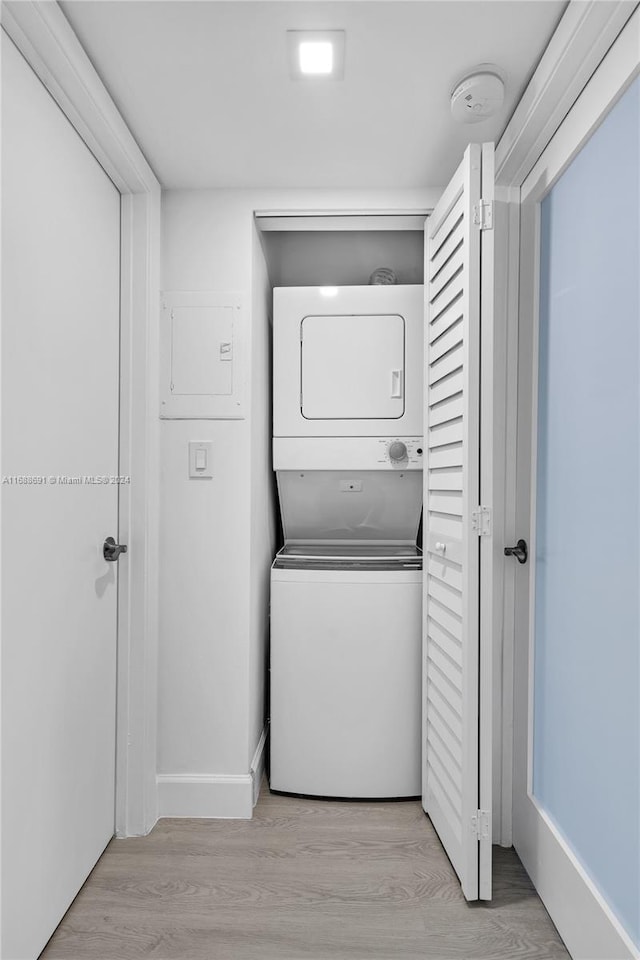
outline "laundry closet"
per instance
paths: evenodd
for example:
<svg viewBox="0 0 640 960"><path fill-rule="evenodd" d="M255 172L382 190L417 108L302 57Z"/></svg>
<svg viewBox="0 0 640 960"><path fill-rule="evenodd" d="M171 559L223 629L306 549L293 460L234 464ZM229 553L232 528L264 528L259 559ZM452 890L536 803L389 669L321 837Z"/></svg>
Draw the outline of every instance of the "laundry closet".
<svg viewBox="0 0 640 960"><path fill-rule="evenodd" d="M272 566L270 600L270 725L269 784L277 792L356 799L416 797L420 794L422 556L417 541L421 515L423 451L422 418L423 285L397 283L397 273L373 259L381 251L403 277L422 272L422 233L410 232L412 263L405 263L392 235L347 232L310 234L305 265L305 233L293 237L298 261L293 270L280 260L269 271L310 278L315 270L316 286L275 286L273 296L273 459L284 542ZM277 232L263 234L266 255L281 253ZM350 276L354 283L336 285L337 274ZM362 269L369 256L370 280Z"/></svg>

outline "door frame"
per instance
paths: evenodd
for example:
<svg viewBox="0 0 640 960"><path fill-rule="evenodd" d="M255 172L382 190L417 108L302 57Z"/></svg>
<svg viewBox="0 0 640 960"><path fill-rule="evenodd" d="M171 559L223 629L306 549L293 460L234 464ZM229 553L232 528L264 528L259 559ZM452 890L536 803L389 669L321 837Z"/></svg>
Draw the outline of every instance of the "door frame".
<svg viewBox="0 0 640 960"><path fill-rule="evenodd" d="M145 835L157 821L156 764L158 610L158 479L159 473L158 386L158 328L160 273L160 185L57 3L28 1L1 5L1 25L65 114L121 194L121 271L119 475L130 476L132 483L119 486L119 541L130 545L125 564L119 564L118 585L115 835L120 836Z"/></svg>
<svg viewBox="0 0 640 960"><path fill-rule="evenodd" d="M535 564L531 563L528 570L512 564L515 670L513 829L515 847L571 954L583 958L615 957L619 960L638 956L636 948L606 901L554 823L536 801L532 791L533 693L533 635ZM518 453L514 476L516 533L528 539L530 557L535 557L535 523L537 436L539 231L541 202L640 71L638 40L640 33L640 10L638 6L520 187L520 262L518 374L519 398L517 416Z"/></svg>

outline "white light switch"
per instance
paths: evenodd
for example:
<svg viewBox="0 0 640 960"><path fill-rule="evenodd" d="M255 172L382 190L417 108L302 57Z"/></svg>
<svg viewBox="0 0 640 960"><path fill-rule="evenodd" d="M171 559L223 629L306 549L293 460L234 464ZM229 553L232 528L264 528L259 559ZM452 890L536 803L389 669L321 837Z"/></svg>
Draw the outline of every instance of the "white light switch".
<svg viewBox="0 0 640 960"><path fill-rule="evenodd" d="M208 478L213 478L212 451L212 443L208 442L189 442L189 478L196 478L201 477Z"/></svg>

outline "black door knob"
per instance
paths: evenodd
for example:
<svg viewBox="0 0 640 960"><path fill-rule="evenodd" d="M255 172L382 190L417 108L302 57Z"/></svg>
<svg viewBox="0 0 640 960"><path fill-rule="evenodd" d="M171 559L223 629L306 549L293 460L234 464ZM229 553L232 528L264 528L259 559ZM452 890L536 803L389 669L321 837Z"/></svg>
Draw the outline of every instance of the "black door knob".
<svg viewBox="0 0 640 960"><path fill-rule="evenodd" d="M127 552L127 545L123 544L117 544L113 537L107 537L104 542L103 547L103 553L104 559L111 562L118 560L120 554Z"/></svg>
<svg viewBox="0 0 640 960"><path fill-rule="evenodd" d="M526 564L528 557L528 549L526 541L523 539L519 539L516 545L512 547L504 547L504 556L514 556L520 564Z"/></svg>

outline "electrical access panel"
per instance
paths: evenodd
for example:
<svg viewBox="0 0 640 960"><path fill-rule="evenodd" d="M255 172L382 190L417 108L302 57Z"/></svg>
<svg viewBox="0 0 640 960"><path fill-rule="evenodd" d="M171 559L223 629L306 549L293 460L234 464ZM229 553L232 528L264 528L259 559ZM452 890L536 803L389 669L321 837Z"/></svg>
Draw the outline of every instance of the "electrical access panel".
<svg viewBox="0 0 640 960"><path fill-rule="evenodd" d="M244 322L242 296L234 292L205 291L162 293L161 352L161 419L243 419L245 398Z"/></svg>
<svg viewBox="0 0 640 960"><path fill-rule="evenodd" d="M423 285L373 285L369 286L274 288L274 342L273 437L372 436L388 435L413 436L422 434Z"/></svg>

